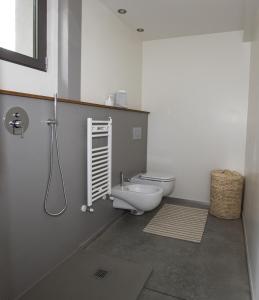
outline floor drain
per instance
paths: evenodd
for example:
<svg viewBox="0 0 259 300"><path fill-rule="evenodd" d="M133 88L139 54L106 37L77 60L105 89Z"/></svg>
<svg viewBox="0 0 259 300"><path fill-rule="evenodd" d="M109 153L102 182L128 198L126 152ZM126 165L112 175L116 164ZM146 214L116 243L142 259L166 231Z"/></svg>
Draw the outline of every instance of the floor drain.
<svg viewBox="0 0 259 300"><path fill-rule="evenodd" d="M94 276L99 279L102 279L106 277L108 273L108 271L107 270L99 269L94 273Z"/></svg>

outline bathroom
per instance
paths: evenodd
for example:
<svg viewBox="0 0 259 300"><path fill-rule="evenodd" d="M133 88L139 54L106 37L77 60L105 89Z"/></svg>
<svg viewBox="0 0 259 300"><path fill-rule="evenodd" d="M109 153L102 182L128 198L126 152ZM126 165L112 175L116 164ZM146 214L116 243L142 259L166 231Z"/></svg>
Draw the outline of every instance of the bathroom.
<svg viewBox="0 0 259 300"><path fill-rule="evenodd" d="M28 299L151 300L259 300L259 176L258 131L259 109L259 5L257 0L180 0L23 0L1 0L0 6L0 142L0 300ZM211 204L211 172L216 169L236 171L244 176L245 182L241 218L230 220L214 217L209 211ZM179 234L187 227L188 219L180 220L166 217L171 207L190 209L190 221L194 212L201 212L202 232L197 242L193 235L180 238L163 233L154 233L151 222L164 211L162 221L175 222ZM93 147L101 147L108 164L104 188L97 197L90 193L94 180L92 155ZM96 146L89 136L99 130L106 137Z"/></svg>

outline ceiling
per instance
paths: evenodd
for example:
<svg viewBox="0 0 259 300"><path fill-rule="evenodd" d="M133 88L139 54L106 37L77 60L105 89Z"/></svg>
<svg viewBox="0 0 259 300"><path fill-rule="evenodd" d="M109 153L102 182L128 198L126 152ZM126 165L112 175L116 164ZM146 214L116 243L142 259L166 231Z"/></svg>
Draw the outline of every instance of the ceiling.
<svg viewBox="0 0 259 300"><path fill-rule="evenodd" d="M244 0L102 0L102 2L115 12L122 20L134 29L141 27L146 30L141 34L144 40L149 40L173 37L221 32L240 30L243 29L243 12ZM123 8L128 11L126 15L121 15L116 12L119 8Z"/></svg>

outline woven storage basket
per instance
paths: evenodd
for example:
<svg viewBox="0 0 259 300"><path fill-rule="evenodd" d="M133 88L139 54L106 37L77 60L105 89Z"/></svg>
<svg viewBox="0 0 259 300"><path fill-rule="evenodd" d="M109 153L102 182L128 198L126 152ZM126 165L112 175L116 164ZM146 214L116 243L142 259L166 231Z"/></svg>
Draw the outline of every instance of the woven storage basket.
<svg viewBox="0 0 259 300"><path fill-rule="evenodd" d="M240 218L243 192L244 180L243 176L237 172L226 170L214 170L211 174L211 196L210 213L215 216L220 218L227 219L236 219Z"/></svg>

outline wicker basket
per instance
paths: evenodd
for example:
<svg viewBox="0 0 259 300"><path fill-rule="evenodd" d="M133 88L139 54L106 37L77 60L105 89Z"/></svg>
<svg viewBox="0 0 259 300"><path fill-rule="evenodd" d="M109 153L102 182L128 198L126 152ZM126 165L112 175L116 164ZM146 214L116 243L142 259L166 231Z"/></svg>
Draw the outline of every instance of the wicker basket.
<svg viewBox="0 0 259 300"><path fill-rule="evenodd" d="M211 214L219 218L228 219L236 219L240 218L243 192L244 180L243 176L237 172L226 170L214 170L211 174L211 195L210 214Z"/></svg>

